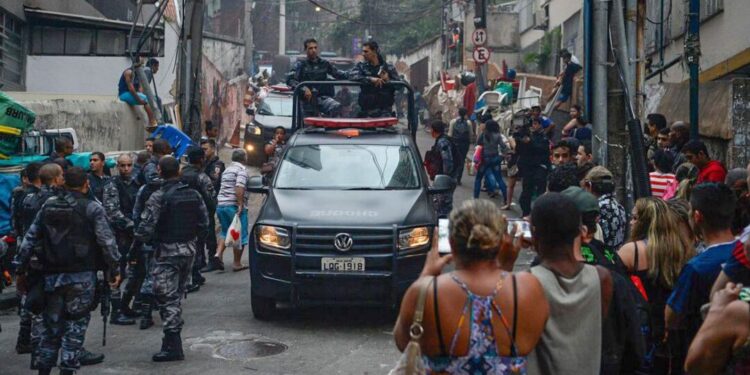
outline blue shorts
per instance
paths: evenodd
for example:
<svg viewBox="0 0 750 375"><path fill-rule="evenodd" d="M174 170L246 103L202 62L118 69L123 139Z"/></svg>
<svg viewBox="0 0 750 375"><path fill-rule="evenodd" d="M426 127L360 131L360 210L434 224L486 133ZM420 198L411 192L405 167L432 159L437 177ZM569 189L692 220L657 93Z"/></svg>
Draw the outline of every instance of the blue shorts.
<svg viewBox="0 0 750 375"><path fill-rule="evenodd" d="M236 215L237 207L233 205L223 205L217 207L216 214L219 220L221 227L221 238L225 239L229 228L235 215ZM247 209L243 209L240 215L241 225L242 223L241 239L242 245L245 246L248 244L248 230Z"/></svg>
<svg viewBox="0 0 750 375"><path fill-rule="evenodd" d="M560 93L558 96L557 101L561 103L563 103L567 102L570 97L570 94L568 93Z"/></svg>
<svg viewBox="0 0 750 375"><path fill-rule="evenodd" d="M130 105L134 106L141 105L133 96L130 92L124 92L119 96L119 100L120 100L129 104ZM148 102L148 97L144 94L139 92L137 94L140 99L145 102Z"/></svg>

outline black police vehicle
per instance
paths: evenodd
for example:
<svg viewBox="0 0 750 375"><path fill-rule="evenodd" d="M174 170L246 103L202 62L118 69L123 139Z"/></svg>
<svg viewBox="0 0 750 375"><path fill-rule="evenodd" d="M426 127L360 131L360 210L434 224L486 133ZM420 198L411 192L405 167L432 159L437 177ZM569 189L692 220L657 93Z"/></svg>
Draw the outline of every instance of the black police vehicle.
<svg viewBox="0 0 750 375"><path fill-rule="evenodd" d="M432 187L423 168L420 153L415 142L417 126L412 89L404 83L391 83L405 87L408 93L408 128L404 129L396 118L366 119L314 118L295 115L293 127L295 132L289 139L278 168L268 186L264 186L260 177L251 177L249 187L250 192L268 194L252 230L254 244L251 256L251 300L253 313L257 319L272 319L279 302L288 303L293 307L305 305L366 305L396 308L405 291L421 272L437 221L432 201L433 194L449 191L452 187L452 178L438 175ZM355 82L315 83L334 84L338 87L359 86ZM298 89L295 93L295 114L300 112L296 99L301 95Z"/></svg>

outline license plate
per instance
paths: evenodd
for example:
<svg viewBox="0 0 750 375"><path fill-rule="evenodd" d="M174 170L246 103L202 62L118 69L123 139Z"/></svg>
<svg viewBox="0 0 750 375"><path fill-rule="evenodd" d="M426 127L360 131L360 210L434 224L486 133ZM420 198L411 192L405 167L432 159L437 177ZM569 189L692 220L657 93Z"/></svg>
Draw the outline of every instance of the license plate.
<svg viewBox="0 0 750 375"><path fill-rule="evenodd" d="M361 272L365 271L365 259L361 257L324 257L321 261L321 267L322 271L341 272Z"/></svg>

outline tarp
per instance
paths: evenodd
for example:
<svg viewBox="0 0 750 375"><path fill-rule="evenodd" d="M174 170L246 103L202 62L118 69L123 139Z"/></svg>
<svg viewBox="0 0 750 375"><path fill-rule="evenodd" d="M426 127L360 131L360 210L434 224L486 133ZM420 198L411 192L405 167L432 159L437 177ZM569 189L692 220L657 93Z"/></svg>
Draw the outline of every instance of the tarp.
<svg viewBox="0 0 750 375"><path fill-rule="evenodd" d="M33 127L36 118L36 114L11 98L4 93L0 91L0 159L6 159L11 154L15 152L21 140L21 134L25 131Z"/></svg>
<svg viewBox="0 0 750 375"><path fill-rule="evenodd" d="M17 174L0 174L0 235L7 235L11 230L11 210L10 205L12 190L21 183L20 179L20 175L16 173Z"/></svg>

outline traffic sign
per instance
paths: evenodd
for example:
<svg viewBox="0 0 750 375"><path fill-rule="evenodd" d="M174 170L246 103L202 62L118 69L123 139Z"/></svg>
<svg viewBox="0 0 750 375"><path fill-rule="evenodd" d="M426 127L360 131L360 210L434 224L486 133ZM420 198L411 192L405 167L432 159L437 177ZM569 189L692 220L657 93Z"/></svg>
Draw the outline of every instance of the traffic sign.
<svg viewBox="0 0 750 375"><path fill-rule="evenodd" d="M478 64L484 64L488 62L490 58L490 51L488 48L484 47L476 47L473 52L473 57L474 61Z"/></svg>
<svg viewBox="0 0 750 375"><path fill-rule="evenodd" d="M483 46L486 44L487 40L487 34L486 29L476 29L472 34L472 40L474 45L477 46Z"/></svg>

